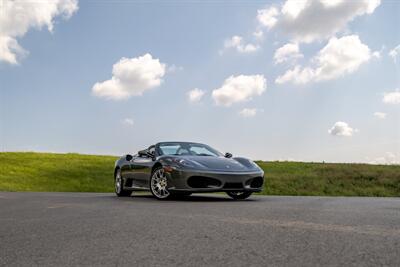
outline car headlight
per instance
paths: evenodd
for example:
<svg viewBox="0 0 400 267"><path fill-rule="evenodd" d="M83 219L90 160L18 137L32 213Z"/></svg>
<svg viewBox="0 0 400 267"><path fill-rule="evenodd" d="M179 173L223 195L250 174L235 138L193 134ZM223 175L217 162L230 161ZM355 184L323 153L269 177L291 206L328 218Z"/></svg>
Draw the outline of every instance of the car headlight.
<svg viewBox="0 0 400 267"><path fill-rule="evenodd" d="M250 160L249 161L250 163L254 168L259 169L261 168L254 162Z"/></svg>
<svg viewBox="0 0 400 267"><path fill-rule="evenodd" d="M193 162L190 161L185 159L173 159L172 161L180 166L187 167L194 167L195 165L194 166Z"/></svg>

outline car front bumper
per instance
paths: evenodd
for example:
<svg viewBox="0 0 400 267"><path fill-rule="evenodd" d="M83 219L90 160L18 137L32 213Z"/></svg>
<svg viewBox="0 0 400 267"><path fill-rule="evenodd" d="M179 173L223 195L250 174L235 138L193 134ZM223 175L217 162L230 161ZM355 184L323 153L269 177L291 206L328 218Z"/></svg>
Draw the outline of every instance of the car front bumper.
<svg viewBox="0 0 400 267"><path fill-rule="evenodd" d="M171 192L217 192L240 191L258 192L262 191L264 180L264 172L258 170L247 172L232 172L210 171L188 170L173 169L167 173L166 171L169 186L168 189ZM254 183L255 179L257 179L257 183ZM208 183L212 180L212 184Z"/></svg>

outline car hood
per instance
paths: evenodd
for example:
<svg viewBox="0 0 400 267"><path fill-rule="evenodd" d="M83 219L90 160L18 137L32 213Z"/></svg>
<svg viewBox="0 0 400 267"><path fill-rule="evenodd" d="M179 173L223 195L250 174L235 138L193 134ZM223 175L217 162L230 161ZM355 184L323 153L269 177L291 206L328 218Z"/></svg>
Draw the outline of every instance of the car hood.
<svg viewBox="0 0 400 267"><path fill-rule="evenodd" d="M213 170L218 171L226 171L231 172L244 171L248 171L253 169L255 168L250 168L242 164L234 159L231 159L223 157L199 156L184 156L183 159L188 160L194 163L199 167L203 169Z"/></svg>

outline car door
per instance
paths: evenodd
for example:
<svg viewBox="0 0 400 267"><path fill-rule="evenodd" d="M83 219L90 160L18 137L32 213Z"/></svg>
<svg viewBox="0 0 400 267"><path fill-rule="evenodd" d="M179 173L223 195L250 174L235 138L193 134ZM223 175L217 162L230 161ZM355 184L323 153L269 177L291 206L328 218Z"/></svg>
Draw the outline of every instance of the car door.
<svg viewBox="0 0 400 267"><path fill-rule="evenodd" d="M133 175L133 177L134 185L138 187L143 187L147 188L149 185L149 178L151 174L151 170L153 165L154 165L154 162L152 158L144 155L142 155L133 159L132 163L131 164L131 171Z"/></svg>

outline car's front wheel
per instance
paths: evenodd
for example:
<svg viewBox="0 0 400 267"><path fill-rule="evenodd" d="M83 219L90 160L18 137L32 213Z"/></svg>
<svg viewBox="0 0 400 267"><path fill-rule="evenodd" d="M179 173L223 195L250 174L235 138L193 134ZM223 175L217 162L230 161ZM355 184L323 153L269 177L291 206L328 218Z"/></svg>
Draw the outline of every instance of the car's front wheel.
<svg viewBox="0 0 400 267"><path fill-rule="evenodd" d="M131 191L125 190L123 188L123 180L122 178L120 169L118 169L115 173L114 181L115 187L115 192L118 197L124 197L129 196L131 195Z"/></svg>
<svg viewBox="0 0 400 267"><path fill-rule="evenodd" d="M244 191L240 192L236 192L232 191L230 192L226 192L228 196L229 196L233 199L237 200L241 200L246 199L252 195L252 192L246 192Z"/></svg>
<svg viewBox="0 0 400 267"><path fill-rule="evenodd" d="M157 167L153 172L151 176L150 183L150 188L151 192L157 199L161 200L169 198L171 195L169 191L167 189L168 184L167 183L167 178L163 168L161 167Z"/></svg>

